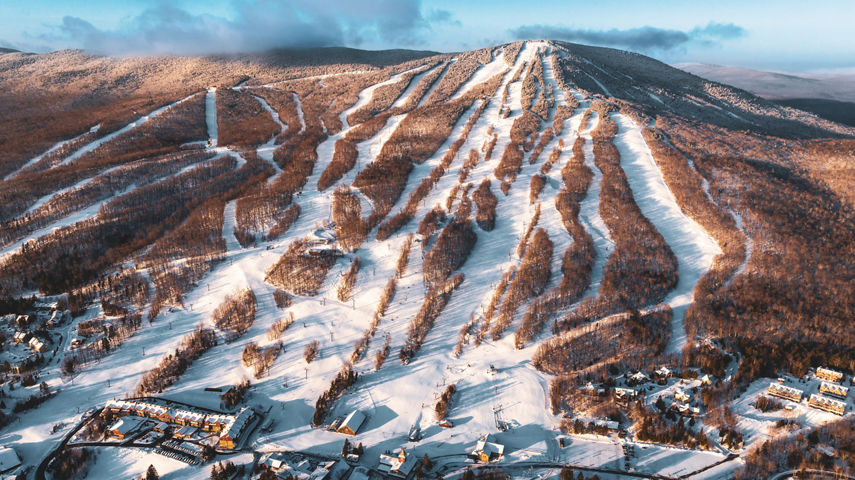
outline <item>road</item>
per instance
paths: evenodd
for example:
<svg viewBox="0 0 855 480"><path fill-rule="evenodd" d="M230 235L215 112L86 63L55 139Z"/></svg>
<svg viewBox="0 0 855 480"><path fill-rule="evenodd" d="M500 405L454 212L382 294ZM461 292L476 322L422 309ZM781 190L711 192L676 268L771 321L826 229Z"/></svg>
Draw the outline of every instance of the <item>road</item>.
<svg viewBox="0 0 855 480"><path fill-rule="evenodd" d="M855 480L855 476L848 475L842 474L836 474L829 471L810 469L804 470L791 470L778 473L769 477L769 480L783 480L792 477L796 474L796 472L820 475L820 474L826 476L822 478L830 476L833 478L842 479Z"/></svg>

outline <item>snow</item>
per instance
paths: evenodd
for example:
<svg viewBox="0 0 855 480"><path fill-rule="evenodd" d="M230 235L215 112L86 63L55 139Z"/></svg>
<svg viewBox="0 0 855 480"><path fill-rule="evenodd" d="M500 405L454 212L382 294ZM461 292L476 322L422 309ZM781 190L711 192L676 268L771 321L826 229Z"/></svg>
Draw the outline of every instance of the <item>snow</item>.
<svg viewBox="0 0 855 480"><path fill-rule="evenodd" d="M304 114L301 101L299 97L296 93L292 93L292 97L296 105L296 109L300 123L301 128L298 133L302 133L306 130L306 125L304 117Z"/></svg>
<svg viewBox="0 0 855 480"><path fill-rule="evenodd" d="M498 200L496 227L491 233L477 229L478 242L460 271L466 276L410 364L404 366L396 356L406 338L409 321L420 309L425 292L421 274L425 244L415 241L405 273L398 281L397 291L363 359L353 367L361 375L356 385L335 403L331 418L360 408L369 416L354 440L364 443L369 466L383 451L415 446L405 440L414 422L421 424L423 437L416 450L465 466L464 457L484 432L505 446L506 456L498 465L516 462L563 462L620 470L624 461L621 441L611 437L576 435L568 437L568 447L558 448L556 427L561 420L549 408L549 377L533 368L530 362L536 342L519 351L513 346L513 325L501 340L465 346L459 359L451 355L460 329L490 301L495 283L510 266L519 264L516 248L535 209L528 201L528 184L559 139L553 139L533 166L526 154L521 171L506 197L492 173L509 141L510 127L522 112L516 107L506 119L500 116L502 94L514 71L532 58L543 42L526 42L511 70L493 61L481 67L465 85L504 71L503 83L492 98L479 100L459 119L448 139L431 158L416 166L393 213L399 211L422 178L438 164L482 101L489 102L449 168L418 208L417 219L448 198L470 148L480 150L490 128L499 136L491 162L479 161L466 180L476 186L489 177ZM255 323L238 341L218 344L195 362L163 396L204 406L216 403L218 398L204 392L205 387L230 385L253 375L241 364L240 353L248 340L264 348L276 342L265 335L272 322L292 313L296 322L280 336L284 347L268 375L254 381L247 402L272 420L272 431L256 434L249 445L269 450L286 449L338 456L344 436L310 426L315 400L329 385L370 323L386 281L394 275L398 254L407 236L417 229L418 220L411 221L388 240L378 241L372 231L360 249L339 259L315 297L294 296L293 305L284 312L273 304L273 287L263 281L265 274L295 239L310 235L329 216L330 191L317 191L317 180L332 158L335 142L350 130L345 116L369 102L377 86L395 81L395 77L361 91L356 104L340 114L345 128L319 145L317 161L303 191L294 196L303 212L284 238L242 248L234 238L235 200L225 205L223 234L227 250L225 257L184 298L183 305L168 308L100 362L86 366L72 378L59 377L57 357L41 378L62 392L0 433L0 444L13 444L28 465L38 462L81 417L78 413L132 391L142 375L175 350L182 338L200 324L211 326L211 314L224 297L249 286L258 301ZM644 144L638 128L616 116L620 129L618 145L639 206L658 228L681 260L680 285L668 300L676 305L684 303L713 248L681 212ZM545 80L553 86L558 102L572 94L584 103L563 126L564 151L549 176L538 226L546 229L556 246L552 261L553 284L560 279L560 258L573 240L567 233L552 200L560 185L560 170L571 154L576 135L586 138L585 159L595 176L581 207L580 219L594 239L598 255L592 276L597 284L613 244L598 212L601 173L593 164L590 134L597 122L596 115L580 133L581 118L591 101L557 88L550 59L545 59ZM135 449L103 449L89 476L103 479L139 474L152 463L165 478L208 478L210 467L190 467L153 453ZM638 459L636 469L683 474L718 460L721 456L650 445ZM373 160L406 115L397 115L374 137L359 144L357 165L335 185L350 185L359 169ZM459 387L449 414L455 428L444 429L435 424L433 411L437 396L452 382ZM356 255L362 262L352 301L339 302L335 294L340 278ZM217 146L215 90L207 90L206 117L213 152L231 151ZM391 353L379 371L374 370L374 355L387 333L392 337ZM320 356L307 365L302 350L313 339L320 343ZM520 81L509 84L510 104L520 105ZM512 429L497 433L496 411ZM306 129L299 100L295 97L302 129ZM52 435L50 426L61 421L65 425ZM76 321L94 318L97 308ZM250 454L243 454L239 463L251 463ZM258 150L263 159L267 154L267 143ZM370 205L363 197L365 216ZM526 306L517 313L517 324Z"/></svg>
<svg viewBox="0 0 855 480"><path fill-rule="evenodd" d="M218 126L216 104L216 87L207 88L206 97L206 120L209 142L212 147L217 147L218 137Z"/></svg>
<svg viewBox="0 0 855 480"><path fill-rule="evenodd" d="M96 133L100 128L100 124L97 124L82 134L79 135L70 139L64 140L57 143L41 154L33 158L15 171L7 175L3 180L7 180L13 178L26 169L42 160L46 156L70 143L75 142L81 138L91 133Z"/></svg>
<svg viewBox="0 0 855 480"><path fill-rule="evenodd" d="M437 68L442 68L442 64L439 64L431 68L426 68L412 78L407 88L392 105L393 108L398 107L403 107L409 100L413 90L414 90L425 76L432 72Z"/></svg>
<svg viewBox="0 0 855 480"><path fill-rule="evenodd" d="M443 65L444 70L442 74L437 78L428 90L424 95L417 106L422 107L430 97L434 91L440 84L444 78L450 68L453 64L457 62L457 58L455 57Z"/></svg>
<svg viewBox="0 0 855 480"><path fill-rule="evenodd" d="M745 273L747 267L750 261L753 251L754 246L752 237L745 231L743 223L744 221L742 215L732 209L730 213L734 219L736 227L742 232L745 239L745 255L743 260L733 275L728 281L728 286L734 278Z"/></svg>
<svg viewBox="0 0 855 480"><path fill-rule="evenodd" d="M601 285L606 263L614 249L615 244L611 238L608 228L600 215L599 207L602 178L602 173L594 162L593 151L593 144L591 133L599 121L599 114L595 110L590 117L588 127L579 135L585 139L584 152L585 163L593 174L592 180L585 198L581 203L579 217L586 230L592 237L596 252L596 256L592 267L590 285L583 298L597 294Z"/></svg>
<svg viewBox="0 0 855 480"><path fill-rule="evenodd" d="M82 147L74 153L63 160L59 165L64 165L72 163L77 159L86 154L94 150L103 144L110 141L119 136L139 126L143 125L153 118L165 112L171 108L180 104L192 98L195 94L190 95L175 102L159 108L145 115L114 132L104 136Z"/></svg>
<svg viewBox="0 0 855 480"><path fill-rule="evenodd" d="M282 173L282 171L278 164L274 161L274 153L276 148L275 141L276 137L287 129L288 127L281 119L278 114L268 103L264 98L256 95L252 95L270 115L273 120L279 127L280 131L276 134L272 135L268 141L257 149L257 153L259 157L268 162L273 167L276 174Z"/></svg>
<svg viewBox="0 0 855 480"><path fill-rule="evenodd" d="M716 241L698 223L682 212L673 194L668 187L641 133L641 128L628 117L615 113L610 116L618 124L618 133L614 142L620 154L622 167L625 172L635 200L640 210L662 235L678 260L678 283L674 291L666 297L665 302L671 306L673 313L671 338L667 352L679 352L686 343L685 327L683 323L685 312L694 299L694 286L711 267L714 257L722 253Z"/></svg>
<svg viewBox="0 0 855 480"><path fill-rule="evenodd" d="M488 80L501 73L506 72L508 68L502 54L504 52L498 51L489 63L480 65L476 71L458 90L451 98L451 101L461 97L474 87Z"/></svg>
<svg viewBox="0 0 855 480"><path fill-rule="evenodd" d="M588 72L582 72L584 73L594 82L596 83L598 87L602 90L607 97L612 97L612 95L608 89L598 80L593 76L587 73Z"/></svg>

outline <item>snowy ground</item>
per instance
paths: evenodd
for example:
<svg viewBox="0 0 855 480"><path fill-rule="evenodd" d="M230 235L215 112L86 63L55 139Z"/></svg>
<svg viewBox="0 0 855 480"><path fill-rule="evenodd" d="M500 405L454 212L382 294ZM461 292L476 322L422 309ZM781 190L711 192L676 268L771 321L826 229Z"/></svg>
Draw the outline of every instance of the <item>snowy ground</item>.
<svg viewBox="0 0 855 480"><path fill-rule="evenodd" d="M670 305L673 313L671 338L666 351L674 353L680 352L687 341L683 321L686 310L694 298L694 286L711 267L714 257L720 254L721 250L714 238L692 219L682 212L674 196L668 187L642 135L640 126L624 115L612 114L612 119L618 124L618 132L614 142L621 156L621 166L626 174L636 202L644 216L651 221L673 251L678 260L678 283L674 291L666 297L664 303Z"/></svg>
<svg viewBox="0 0 855 480"><path fill-rule="evenodd" d="M461 95L478 83L504 71L504 79L495 96L479 101L463 114L438 152L411 172L408 184L391 214L398 213L423 177L437 166L483 100L489 102L450 167L419 206L415 219L386 241L378 241L372 233L358 250L339 259L316 297L297 297L286 313L273 305L273 288L264 282L265 272L279 259L293 239L305 237L330 217L330 190L319 192L316 183L333 156L335 141L348 132L347 115L369 102L376 87L400 80L402 73L360 92L357 103L340 114L345 128L318 146L318 160L304 190L294 198L303 212L284 238L243 249L233 236L235 202L226 205L223 234L227 247L226 257L185 296L184 307L165 310L152 326L147 324L104 360L65 380L58 375L58 358L42 376L60 394L0 433L0 444L13 445L28 464L36 464L80 418L77 413L132 391L142 375L175 349L183 336L200 324L210 325L211 313L226 296L249 286L258 298L256 322L237 342L220 344L200 357L164 396L202 405L215 401L202 390L206 387L230 385L252 375L240 362L240 352L250 339L263 347L274 342L265 336L270 324L291 312L297 320L281 337L285 347L267 376L255 382L247 401L263 412L271 407L272 431L252 439L255 448L301 450L328 455L340 453L344 436L310 426L316 398L326 390L370 322L382 289L393 274L401 246L427 211L447 200L470 149L480 150L490 129L499 136L491 162L479 161L466 180L476 186L489 177L498 200L496 228L489 233L476 228L478 241L461 271L466 278L436 322L414 360L406 366L397 358L411 320L425 297L422 278L423 244L416 240L405 273L365 357L354 366L361 376L356 386L335 403L331 418L361 408L370 416L354 440L366 446L365 466L376 465L378 453L407 445L409 428L418 421L425 437L414 447L449 462L460 462L482 433L492 432L508 449L500 464L519 462L567 462L599 468L623 469L624 457L619 439L585 435L568 437L568 447L558 447L558 418L550 413L548 394L550 378L534 369L529 362L538 341L519 351L514 347L512 335L526 307L518 309L516 320L501 340L466 346L458 359L452 355L459 329L489 303L495 284L506 270L521 261L515 250L535 210L529 202L529 182L561 139L565 150L551 171L541 197L540 227L546 229L555 246L552 262L552 285L561 280L561 257L572 242L554 205L554 196L562 186L560 172L578 135L586 139L585 159L595 176L581 207L580 219L594 240L597 254L588 295L596 295L613 244L598 211L601 174L593 163L590 133L598 121L596 114L580 132L581 118L591 101L577 92L563 92L557 85L550 56L544 56L544 80L553 86L558 103L574 95L582 104L564 126L562 136L549 143L536 163L530 165L528 153L507 197L492 174L508 143L512 122L520 116L521 80L510 84L510 115L502 119L502 93L514 74L546 43L527 42L510 70L499 53L455 94ZM683 215L644 143L639 130L627 117L615 116L619 131L616 142L638 206L660 231L679 259L680 283L667 300L675 310L674 350L684 342L681 319L696 280L707 270L719 247L699 226ZM93 478L114 478L118 472L135 474L153 463L165 478L205 478L210 467L189 467L152 453L104 450L91 468ZM722 459L719 454L691 452L652 445L637 449L636 470L681 475ZM357 172L374 158L406 115L392 117L376 136L358 145L357 165L334 186L351 184ZM363 261L352 302L338 302L335 293L340 277L356 255ZM432 415L436 399L450 382L459 387L450 411L453 429L439 428ZM217 145L215 90L207 90L206 117L212 152L231 152ZM374 354L388 332L393 340L390 355L380 370L374 372ZM302 352L312 339L320 343L320 357L307 365ZM301 126L283 124L268 105L261 103L281 128L305 128L302 109L295 95ZM272 140L257 150L262 159L272 161ZM497 432L497 416L512 427L508 432ZM403 105L413 88L409 87L395 103ZM416 74L413 84L434 70L428 68ZM51 425L66 424L51 435Z"/></svg>

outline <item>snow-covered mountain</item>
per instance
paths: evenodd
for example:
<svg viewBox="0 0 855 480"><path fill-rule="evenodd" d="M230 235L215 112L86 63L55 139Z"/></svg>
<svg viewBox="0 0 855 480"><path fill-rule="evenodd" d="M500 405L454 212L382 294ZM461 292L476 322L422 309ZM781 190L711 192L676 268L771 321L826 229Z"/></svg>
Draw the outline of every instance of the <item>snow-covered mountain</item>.
<svg viewBox="0 0 855 480"><path fill-rule="evenodd" d="M729 436L706 438L731 427L756 442L778 418L748 415L763 379L785 371L800 375L816 363L851 369L855 218L855 129L665 65L636 53L560 42L534 40L457 53L328 49L222 57L108 58L75 51L0 55L0 293L6 339L25 331L51 346L39 356L8 339L0 352L7 362L0 444L11 446L32 466L63 452L57 449L90 409L129 396L154 396L203 409L226 409L220 394L247 378L253 386L236 407L251 406L262 419L242 446L219 457L250 465L253 452L296 451L333 458L341 452L343 435L319 427L358 409L368 416L352 441L366 447L362 467L375 468L379 454L402 446L433 458L437 475L460 475L483 432L506 446L500 465L517 476L562 465L613 476L628 470L668 477L722 475L740 468ZM142 448L103 449L85 468L96 479L144 472L149 463L172 478L209 478L212 466L189 465ZM711 418L733 394L740 424L693 422L676 436L677 420L648 424L657 398L703 385L689 371L723 381L692 403ZM665 366L687 374L650 388L638 407L620 409L608 396L583 396L584 386L627 386L629 374ZM618 419L630 437L585 434L564 436L575 424ZM803 427L818 427L837 417L799 406Z"/></svg>

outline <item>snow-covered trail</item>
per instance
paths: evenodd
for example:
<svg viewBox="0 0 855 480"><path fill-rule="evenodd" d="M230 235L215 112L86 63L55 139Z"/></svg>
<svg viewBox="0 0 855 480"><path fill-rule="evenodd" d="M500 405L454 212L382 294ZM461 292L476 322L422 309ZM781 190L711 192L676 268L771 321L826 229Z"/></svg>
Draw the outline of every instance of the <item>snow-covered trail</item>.
<svg viewBox="0 0 855 480"><path fill-rule="evenodd" d="M740 275L744 274L751 259L754 247L753 239L745 230L743 216L731 208L730 213L734 219L737 228L742 232L745 239L745 255L743 260L734 273L727 281L726 285L730 285L732 283L733 279Z"/></svg>
<svg viewBox="0 0 855 480"><path fill-rule="evenodd" d="M218 125L217 116L216 93L216 87L211 87L207 89L206 94L205 112L207 129L209 141L209 146L213 147L217 147L218 143Z"/></svg>
<svg viewBox="0 0 855 480"><path fill-rule="evenodd" d="M396 354L405 340L409 321L421 306L424 289L421 279L421 248L417 244L411 257L407 275L399 283L399 288L373 344L376 349L383 331L390 331L393 341L390 355L380 372L366 374L356 387L337 403L335 413L340 415L357 406L367 409L373 415L360 437L374 450L381 452L407 433L412 423L421 416L425 443L441 451L448 449L460 450L459 441L450 438L462 434L466 444L474 443L479 432L495 430L493 408L502 404L506 419L532 429L517 438L521 443L535 437L545 453L543 425L551 425L554 421L546 408L548 382L528 365L532 350L514 350L511 334L498 343L487 342L481 348L502 350L498 355L484 355L484 351L466 350L459 360L450 357L457 340L456 333L492 292L491 283L500 277L508 261L508 254L514 251L533 208L528 205L527 182L541 165L524 163L523 170L507 197L498 192L500 216L493 232L478 231L478 240L462 270L466 279L436 322L420 351L408 366L402 365ZM431 409L435 400L431 393L440 393L450 382L458 382L460 399L451 416L457 425L453 432L432 425L424 410ZM420 208L421 213L444 199L455 184L462 159L456 159ZM484 138L476 133L487 129L502 103L494 99L473 128L472 135L461 150L480 146ZM481 163L470 173L473 184L490 176L497 162ZM411 222L388 241L400 241L415 230L418 222ZM505 144L514 115L495 128ZM371 239L358 251L383 249L383 243ZM511 88L512 100L519 101L520 87L519 83ZM360 371L371 367L370 358L358 364ZM496 365L498 372L495 376L488 373L490 361ZM439 150L433 160L441 158L445 148Z"/></svg>
<svg viewBox="0 0 855 480"><path fill-rule="evenodd" d="M431 96L435 90L441 83L451 67L458 59L454 57L444 64L444 70L441 75L437 78L431 86L423 96L419 102L417 106L420 107L424 105Z"/></svg>
<svg viewBox="0 0 855 480"><path fill-rule="evenodd" d="M145 124L152 119L158 116L172 108L188 100L198 93L194 93L177 101L159 108L151 112L128 124L122 128L116 131L106 135L82 147L71 155L64 159L59 165L65 165L73 163L77 159L86 154L94 150L103 144L108 142L125 133Z"/></svg>
<svg viewBox="0 0 855 480"><path fill-rule="evenodd" d="M450 100L454 100L461 97L474 87L482 83L487 81L496 75L505 72L509 70L503 56L503 50L499 50L493 57L489 63L480 65L475 72L454 94Z"/></svg>
<svg viewBox="0 0 855 480"><path fill-rule="evenodd" d="M413 91L421 82L424 77L432 72L437 68L442 68L442 62L432 67L427 67L412 78L407 88L392 105L392 108L402 107L407 104ZM403 74L398 74L399 78Z"/></svg>
<svg viewBox="0 0 855 480"><path fill-rule="evenodd" d="M0 262L4 261L7 257L18 253L24 244L49 234L56 230L66 227L97 216L103 206L117 198L132 192L138 188L156 184L182 174L215 159L206 159L201 161L194 162L175 172L164 176L148 183L138 184L132 184L120 191L116 191L102 199L75 211L71 211L65 216L58 218L47 225L38 229L18 240L3 247L0 251ZM73 186L58 192L54 195L80 188L85 187L87 183L92 182L103 176L108 175L124 166L115 166L92 178L84 180ZM45 202L54 197L44 198ZM35 211L36 206L30 210Z"/></svg>
<svg viewBox="0 0 855 480"><path fill-rule="evenodd" d="M234 234L236 223L236 200L232 200L225 205L224 212L224 217L223 238L226 244L226 253L239 251L242 248L236 238Z"/></svg>
<svg viewBox="0 0 855 480"><path fill-rule="evenodd" d="M296 93L292 93L292 98L296 106L296 110L300 124L300 129L298 134L302 134L306 129L306 124L304 116L304 112L302 108L302 103L300 97Z"/></svg>
<svg viewBox="0 0 855 480"><path fill-rule="evenodd" d="M728 287L737 276L744 274L752 256L754 246L753 239L744 228L744 220L741 214L730 208L726 209L733 219L736 227L742 234L745 240L745 252L743 260L725 284ZM697 169L693 159L687 158L689 166L702 180L702 187L706 196L712 204L719 205L710 192L710 187L709 182Z"/></svg>
<svg viewBox="0 0 855 480"><path fill-rule="evenodd" d="M3 180L11 179L17 176L31 166L38 163L46 156L63 147L68 144L75 142L87 135L96 133L100 128L100 124L97 124L85 132L70 139L64 140L57 143L44 152L31 159L26 163L13 172L9 173Z"/></svg>
<svg viewBox="0 0 855 480"><path fill-rule="evenodd" d="M555 199L559 191L564 190L564 181L562 175L562 169L566 163L573 155L572 147L576 139L580 134L579 130L586 108L580 105L569 118L563 121L561 134L553 138L545 147L539 157L538 165L542 164L561 142L564 146L558 160L546 175L547 181L539 197L546 200L542 203L540 224L548 231L550 238L553 242L553 265L558 265L554 272L548 289L558 286L563 277L560 269L564 254L571 245L575 241L564 226L562 217L555 204ZM566 97L568 93L561 89L555 78L553 63L548 51L543 54L543 79L545 84L552 87L552 91L555 98L555 105L567 105ZM550 125L554 127L555 108L549 110L549 114L545 126Z"/></svg>
<svg viewBox="0 0 855 480"><path fill-rule="evenodd" d="M676 256L678 263L678 285L666 298L664 302L671 306L673 314L671 339L667 349L669 353L679 352L687 342L684 321L685 311L694 299L694 285L712 266L714 257L722 253L714 238L705 231L699 224L683 213L669 188L642 135L640 127L628 117L616 113L609 115L619 126L614 142L621 156L621 166L625 172L635 200L642 213L662 235Z"/></svg>
<svg viewBox="0 0 855 480"><path fill-rule="evenodd" d="M289 128L281 119L279 115L268 103L264 98L254 94L252 95L269 114L279 128L279 132L275 133L266 143L258 147L256 151L259 157L268 162L275 171L275 175L268 178L268 185L274 177L283 171L274 159L274 153L277 146L275 143L277 137Z"/></svg>
<svg viewBox="0 0 855 480"><path fill-rule="evenodd" d="M584 162L593 174L586 196L581 203L579 217L586 230L592 237L596 253L591 272L590 284L582 299L598 294L603 277L606 263L614 250L615 244L610 235L610 231L600 215L599 208L601 192L602 173L594 162L593 145L591 133L599 123L599 114L595 110L590 117L586 129L579 135L585 139L584 152Z"/></svg>

